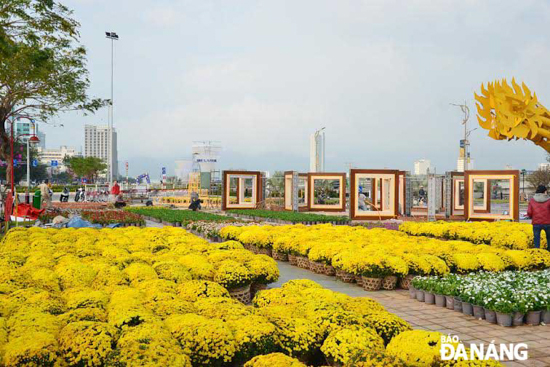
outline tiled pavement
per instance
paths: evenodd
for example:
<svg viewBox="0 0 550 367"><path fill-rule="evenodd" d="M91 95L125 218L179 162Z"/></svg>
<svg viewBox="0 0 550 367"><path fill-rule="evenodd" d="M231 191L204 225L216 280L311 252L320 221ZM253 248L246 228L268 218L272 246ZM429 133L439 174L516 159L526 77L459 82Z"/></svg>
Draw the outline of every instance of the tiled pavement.
<svg viewBox="0 0 550 367"><path fill-rule="evenodd" d="M326 288L353 296L367 296L378 301L389 311L408 321L416 329L434 330L446 334L457 335L466 346L471 343L487 345L493 341L497 343L526 343L528 347L529 359L526 361L506 362L506 366L530 366L537 367L550 366L550 326L526 326L506 328L467 316L461 313L410 299L408 291L403 290L389 291L367 292L355 284L349 284L337 281L335 277L321 275L290 265L286 262L278 262L281 275L279 282L272 284L271 287L277 287L290 279L312 279Z"/></svg>

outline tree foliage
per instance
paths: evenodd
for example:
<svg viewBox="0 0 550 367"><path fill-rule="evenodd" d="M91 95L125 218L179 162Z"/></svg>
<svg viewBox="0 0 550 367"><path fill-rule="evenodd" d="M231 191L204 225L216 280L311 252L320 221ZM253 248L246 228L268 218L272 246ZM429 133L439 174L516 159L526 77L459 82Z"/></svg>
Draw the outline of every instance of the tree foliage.
<svg viewBox="0 0 550 367"><path fill-rule="evenodd" d="M9 155L9 137L6 133L8 122L21 117L45 121L61 112L76 110L87 112L93 112L105 105L106 101L98 99L90 99L86 93L90 83L86 66L86 50L79 42L79 23L72 18L72 11L55 0L0 0L0 158L6 160Z"/></svg>
<svg viewBox="0 0 550 367"><path fill-rule="evenodd" d="M17 141L14 144L14 156L17 161L17 165L14 168L14 182L16 184L23 180L26 180L27 166L26 164L27 160L27 154L26 143L22 143ZM47 166L39 162L37 166L30 168L30 179L34 182L41 181L47 178ZM0 165L0 177L5 177L7 170L7 161L3 161ZM30 153L30 160L32 161L39 158L39 154L35 148L31 146ZM9 177L7 181L9 182Z"/></svg>
<svg viewBox="0 0 550 367"><path fill-rule="evenodd" d="M536 189L539 185L543 185L547 187L550 183L550 171L549 169L541 168L529 175L526 179L532 188Z"/></svg>
<svg viewBox="0 0 550 367"><path fill-rule="evenodd" d="M92 181L97 177L97 175L103 172L107 169L107 164L104 163L102 159L95 157L68 157L63 161L68 168L69 172L73 174L79 178L85 178Z"/></svg>

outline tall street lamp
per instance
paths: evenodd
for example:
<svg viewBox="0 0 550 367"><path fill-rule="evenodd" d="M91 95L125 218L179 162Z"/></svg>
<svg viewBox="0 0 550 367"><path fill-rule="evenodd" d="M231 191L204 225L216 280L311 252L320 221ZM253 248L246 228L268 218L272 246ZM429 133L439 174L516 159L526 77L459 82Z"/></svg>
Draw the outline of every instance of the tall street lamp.
<svg viewBox="0 0 550 367"><path fill-rule="evenodd" d="M106 38L111 40L111 96L109 129L108 127L109 135L109 141L110 141L108 158L109 172L108 178L109 182L112 182L113 176L113 166L112 162L113 158L113 136L114 114L114 41L118 41L119 37L116 32L105 32Z"/></svg>

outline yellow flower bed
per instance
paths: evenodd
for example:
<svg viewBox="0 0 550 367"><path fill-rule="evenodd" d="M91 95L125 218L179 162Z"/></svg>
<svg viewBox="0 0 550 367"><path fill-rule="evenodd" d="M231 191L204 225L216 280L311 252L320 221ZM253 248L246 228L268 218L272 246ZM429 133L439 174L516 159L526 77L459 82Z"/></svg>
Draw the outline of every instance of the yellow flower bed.
<svg viewBox="0 0 550 367"><path fill-rule="evenodd" d="M450 272L465 273L481 270L490 271L543 269L550 267L550 253L541 249L511 250L507 248L454 240L445 241L427 237L410 236L402 232L383 229L367 229L363 227L337 226L323 224L314 226L295 225L277 226L225 227L220 232L222 238L236 240L244 244L271 248L277 251L298 256L307 256L309 260L330 265L345 272L372 277L380 277L388 275L404 276L408 274L423 275L444 275Z"/></svg>
<svg viewBox="0 0 550 367"><path fill-rule="evenodd" d="M419 236L428 236L445 239L470 241L476 244L487 244L496 247L522 250L531 248L534 244L533 232L532 225L526 223L508 222L501 221L495 222L451 222L440 221L436 222L405 222L400 225L399 230L410 235ZM541 237L542 248L546 246L546 238L544 234Z"/></svg>
<svg viewBox="0 0 550 367"><path fill-rule="evenodd" d="M168 227L161 229L81 229L47 230L34 228L13 230L0 242L0 366L204 366L245 365L251 367L303 366L329 360L344 366L405 366L400 356L392 354L396 344L408 345L395 342L403 333L411 331L411 326L375 301L366 297L355 298L328 290L310 280L292 280L278 288L261 291L255 297L252 306L246 306L230 297L228 290L223 285L227 274L238 283L247 268L253 280L266 281L273 280L272 259L243 250L241 245L233 241L219 244L211 244L180 229ZM193 269L193 259L198 260L199 269Z"/></svg>

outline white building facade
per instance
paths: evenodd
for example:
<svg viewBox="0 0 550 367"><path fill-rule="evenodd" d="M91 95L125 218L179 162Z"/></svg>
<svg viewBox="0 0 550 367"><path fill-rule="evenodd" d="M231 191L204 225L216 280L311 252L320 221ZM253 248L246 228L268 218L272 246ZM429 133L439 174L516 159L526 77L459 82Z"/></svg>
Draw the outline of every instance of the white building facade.
<svg viewBox="0 0 550 367"><path fill-rule="evenodd" d="M195 141L192 146L191 157L190 159L175 160L175 176L183 182L189 182L189 174L194 171L211 173L211 181L221 181L221 175L218 166L222 148L221 147L221 143L216 141Z"/></svg>
<svg viewBox="0 0 550 367"><path fill-rule="evenodd" d="M414 162L414 175L426 175L427 173L432 171L431 164L430 160L425 159L421 159Z"/></svg>
<svg viewBox="0 0 550 367"><path fill-rule="evenodd" d="M56 170L58 172L66 172L67 168L63 162L65 158L70 158L81 154L74 148L65 146L62 146L58 149L38 149L39 159L41 163ZM54 162L54 164L51 163Z"/></svg>
<svg viewBox="0 0 550 367"><path fill-rule="evenodd" d="M113 180L117 178L119 174L118 166L117 135L116 129L110 130L108 126L85 125L85 134L84 157L94 157L102 159L108 166L107 171L107 176L111 169L112 171Z"/></svg>

